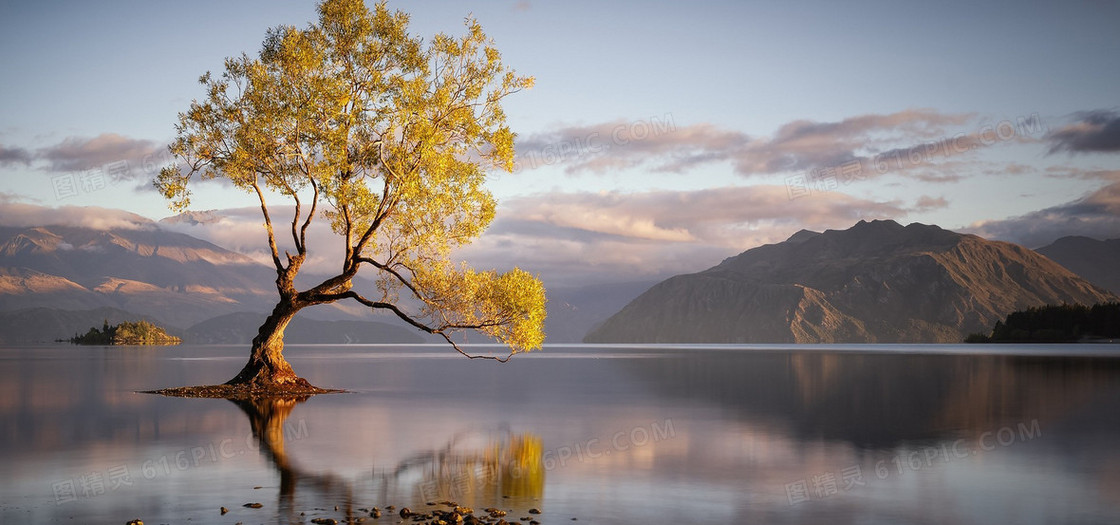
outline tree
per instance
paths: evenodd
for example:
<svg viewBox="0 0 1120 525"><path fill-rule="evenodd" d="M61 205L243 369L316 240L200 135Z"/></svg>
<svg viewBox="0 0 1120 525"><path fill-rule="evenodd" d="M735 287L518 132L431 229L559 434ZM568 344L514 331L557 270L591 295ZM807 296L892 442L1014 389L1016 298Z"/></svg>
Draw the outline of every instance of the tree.
<svg viewBox="0 0 1120 525"><path fill-rule="evenodd" d="M450 260L452 250L477 238L494 217L495 201L484 185L489 169L513 171L513 134L507 125L501 102L509 95L532 86L533 78L520 76L503 65L499 53L474 19L466 18L466 34L458 38L440 33L427 42L408 33L408 15L379 4L371 12L361 0L325 0L318 6L319 20L304 29L285 26L269 29L258 57L228 58L221 76L202 75L207 95L181 114L170 150L180 164L162 169L154 183L176 211L189 207L192 180L222 179L253 196L260 205L280 298L253 340L250 358L240 373L226 384L274 389L311 387L295 374L282 355L284 328L302 308L344 300L390 312L419 330L441 336L463 355L470 356L450 337L457 331L474 329L507 344L512 353L539 348L543 340L544 288L538 279L522 270L477 272ZM344 250L338 273L309 288L297 290L295 280L310 252L309 228L318 219L326 220ZM269 202L279 198L291 204L291 221L275 222ZM375 289L358 290L353 281L360 271L376 283ZM292 251L280 252L277 226L289 231Z"/></svg>

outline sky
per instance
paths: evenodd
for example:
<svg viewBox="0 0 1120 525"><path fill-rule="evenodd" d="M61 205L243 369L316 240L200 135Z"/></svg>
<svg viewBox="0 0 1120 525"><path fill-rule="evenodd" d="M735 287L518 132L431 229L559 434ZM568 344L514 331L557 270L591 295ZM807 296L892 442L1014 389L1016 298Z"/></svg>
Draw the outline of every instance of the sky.
<svg viewBox="0 0 1120 525"><path fill-rule="evenodd" d="M701 270L754 246L780 241L799 230L844 229L865 218L929 223L1037 248L1065 235L1120 238L1120 31L1120 2L1101 0L1057 2L673 2L497 1L392 1L388 6L409 12L414 35L462 34L464 17L473 15L502 52L504 63L536 79L535 87L506 99L509 124L518 135L516 172L491 174L489 186L501 204L488 232L459 254L479 268L520 266L557 285L652 279ZM28 1L0 5L0 225L40 225L54 222L119 227L173 215L149 181L169 159L165 145L174 137L175 116L203 93L196 79L205 71L221 71L223 58L258 51L267 28L283 24L303 26L316 18L314 1L94 2ZM217 210L222 222L210 226L167 225L261 259L265 253L263 231L251 197L215 183L198 187L192 210ZM312 260L331 267L337 243L312 244Z"/></svg>

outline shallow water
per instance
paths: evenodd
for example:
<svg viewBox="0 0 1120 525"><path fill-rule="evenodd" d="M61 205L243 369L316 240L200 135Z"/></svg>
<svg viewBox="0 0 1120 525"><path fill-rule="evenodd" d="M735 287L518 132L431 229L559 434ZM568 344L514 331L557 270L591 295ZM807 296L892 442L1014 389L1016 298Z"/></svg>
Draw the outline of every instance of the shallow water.
<svg viewBox="0 0 1120 525"><path fill-rule="evenodd" d="M305 522L314 517L366 516L371 506L408 506L421 512L429 501L508 509L511 523L538 507L542 523L789 523L931 524L940 523L1120 523L1120 345L990 347L999 353L976 356L977 346L556 346L503 363L466 360L444 346L291 346L285 351L297 372L317 385L349 389L351 393L317 396L301 403L236 404L225 400L163 398L136 390L221 382L235 374L245 360L246 347L99 348L66 346L0 349L0 523L122 523L138 517L149 523L250 523Z"/></svg>

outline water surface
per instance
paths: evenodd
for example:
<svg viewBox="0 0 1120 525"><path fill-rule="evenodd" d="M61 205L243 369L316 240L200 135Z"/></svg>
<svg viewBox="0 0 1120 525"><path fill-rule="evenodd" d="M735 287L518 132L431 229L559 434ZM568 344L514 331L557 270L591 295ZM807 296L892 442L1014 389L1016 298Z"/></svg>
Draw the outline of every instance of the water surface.
<svg viewBox="0 0 1120 525"><path fill-rule="evenodd" d="M297 372L317 385L349 389L352 393L317 396L302 402L235 403L223 400L165 398L135 392L148 389L220 382L235 374L246 358L246 347L186 346L165 348L33 347L0 350L0 523L121 523L137 517L148 523L306 522L315 517L367 516L369 507L393 505L422 510L439 501L506 509L512 522L539 507L541 523L783 523L937 524L998 523L1120 523L1120 345L1050 346L556 346L503 363L467 360L442 346L307 346L291 346L285 351Z"/></svg>

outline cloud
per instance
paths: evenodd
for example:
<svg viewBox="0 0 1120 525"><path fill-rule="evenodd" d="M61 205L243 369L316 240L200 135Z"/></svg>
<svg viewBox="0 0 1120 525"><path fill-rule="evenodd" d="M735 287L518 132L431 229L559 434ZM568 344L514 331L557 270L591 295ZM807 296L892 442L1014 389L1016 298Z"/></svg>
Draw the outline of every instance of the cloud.
<svg viewBox="0 0 1120 525"><path fill-rule="evenodd" d="M760 185L745 187L729 187L680 192L654 191L635 193L606 192L602 193L578 192L522 197L505 201L490 229L475 243L459 252L476 267L506 269L514 264L542 276L547 284L574 285L588 283L662 278L673 274L696 272L718 263L722 259L761 244L779 242L800 229L846 228L861 219L901 217L912 211L898 202L875 202L839 193L819 193L791 200L785 186ZM918 203L929 207L939 204L935 199Z"/></svg>
<svg viewBox="0 0 1120 525"><path fill-rule="evenodd" d="M160 229L182 233L201 239L246 256L260 263L272 267L273 263L267 241L267 236L260 206L193 212L193 218L202 220L176 220L177 216L164 219L159 222ZM330 229L329 221L322 217L316 217L308 231L308 256L303 265L306 274L336 274L344 256L344 241ZM294 246L290 233L290 223L295 206L287 205L269 206L279 252L283 260L285 251L295 253Z"/></svg>
<svg viewBox="0 0 1120 525"><path fill-rule="evenodd" d="M1043 139L1051 144L1049 152L1054 153L1065 151L1072 153L1099 152L1120 152L1120 112L1113 110L1095 110L1074 114L1075 122L1047 134Z"/></svg>
<svg viewBox="0 0 1120 525"><path fill-rule="evenodd" d="M915 212L925 212L934 210L947 208L949 206L949 202L944 197L933 197L925 195L921 195L917 200L912 210Z"/></svg>
<svg viewBox="0 0 1120 525"><path fill-rule="evenodd" d="M6 165L17 164L30 165L33 159L31 152L23 148L15 147L10 147L0 144L0 165Z"/></svg>
<svg viewBox="0 0 1120 525"><path fill-rule="evenodd" d="M771 137L751 137L739 131L722 129L710 124L678 126L671 115L635 121L615 121L591 125L562 127L518 140L518 164L521 169L531 169L547 165L563 165L567 173L598 173L644 165L653 171L681 173L703 164L727 162L738 175L748 176L836 167L855 161L864 163L867 176L886 171L872 172L872 161L890 154L910 164L928 162L933 154L941 150L946 157L998 143L1002 138L987 140L997 130L982 128L971 134L949 135L947 129L965 124L975 117L971 114L946 114L924 109L912 109L889 114L858 115L833 122L798 120L782 125Z"/></svg>
<svg viewBox="0 0 1120 525"><path fill-rule="evenodd" d="M108 165L117 165L124 174L139 173L148 164L168 160L166 147L152 140L134 139L113 133L104 133L92 138L69 137L54 145L41 148L36 151L36 158L47 162L46 168L52 171L76 171L104 167Z"/></svg>
<svg viewBox="0 0 1120 525"><path fill-rule="evenodd" d="M1120 238L1120 180L1096 190L1074 201L1008 219L983 221L971 225L965 230L985 237L1015 242L1031 248L1037 248L1048 244L1061 237L1072 235L1081 235L1101 239Z"/></svg>
<svg viewBox="0 0 1120 525"><path fill-rule="evenodd" d="M4 204L0 209L0 225L11 227L30 227L58 225L89 228L98 230L155 228L153 221L136 214L122 210L90 206L72 206L50 207L16 201L8 196L0 200Z"/></svg>
<svg viewBox="0 0 1120 525"><path fill-rule="evenodd" d="M1086 169L1068 166L1051 166L1044 170L1045 176L1050 178L1067 179L1097 180L1106 181L1120 181L1120 170L1096 169Z"/></svg>
<svg viewBox="0 0 1120 525"><path fill-rule="evenodd" d="M653 169L660 171L680 172L694 165L721 159L731 152L745 146L749 139L741 132L721 130L707 123L678 128L671 114L665 116L633 121L619 120L591 125L561 127L547 132L532 135L517 142L517 169L533 169L546 165L563 164L567 173L591 172L600 173L637 166L652 158L661 161Z"/></svg>

